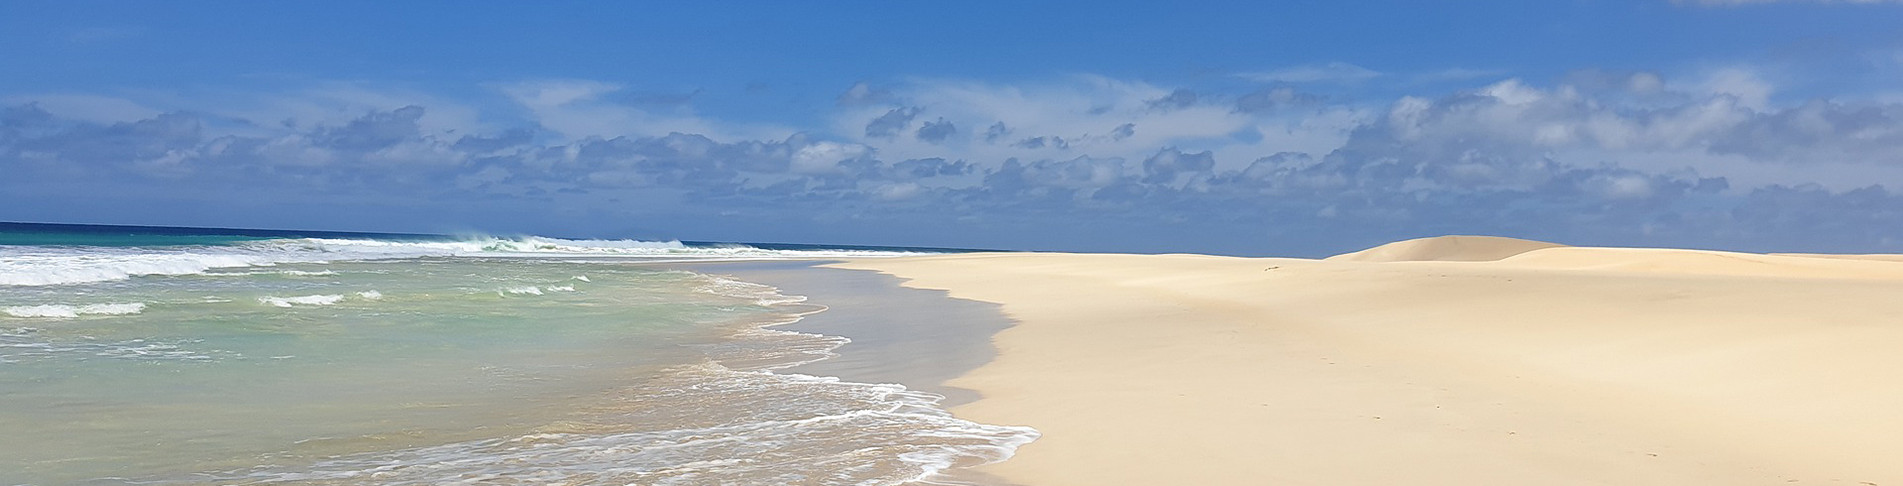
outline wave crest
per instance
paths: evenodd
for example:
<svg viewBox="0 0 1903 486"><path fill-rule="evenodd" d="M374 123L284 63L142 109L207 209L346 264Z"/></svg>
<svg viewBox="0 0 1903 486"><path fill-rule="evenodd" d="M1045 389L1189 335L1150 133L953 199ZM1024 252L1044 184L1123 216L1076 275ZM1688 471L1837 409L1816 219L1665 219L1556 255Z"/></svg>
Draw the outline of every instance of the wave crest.
<svg viewBox="0 0 1903 486"><path fill-rule="evenodd" d="M259 302L265 304L283 308L290 308L296 306L322 306L333 305L343 300L343 295L310 295L295 297L259 297Z"/></svg>
<svg viewBox="0 0 1903 486"><path fill-rule="evenodd" d="M13 306L0 308L0 312L14 317L25 318L74 318L84 315L126 315L142 313L146 307L146 303L109 303L107 304L92 304L75 306L58 304L25 306Z"/></svg>
<svg viewBox="0 0 1903 486"><path fill-rule="evenodd" d="M146 276L206 275L210 270L291 264L435 257L594 257L656 261L738 260L883 257L922 254L913 252L842 249L766 249L743 245L691 245L676 241L565 239L528 236L507 238L482 236L453 240L403 240L296 238L249 241L226 245L151 247L0 247L0 286L38 286L103 282ZM293 276L334 276L330 271L286 270L266 273ZM220 272L216 275L246 275L252 272Z"/></svg>

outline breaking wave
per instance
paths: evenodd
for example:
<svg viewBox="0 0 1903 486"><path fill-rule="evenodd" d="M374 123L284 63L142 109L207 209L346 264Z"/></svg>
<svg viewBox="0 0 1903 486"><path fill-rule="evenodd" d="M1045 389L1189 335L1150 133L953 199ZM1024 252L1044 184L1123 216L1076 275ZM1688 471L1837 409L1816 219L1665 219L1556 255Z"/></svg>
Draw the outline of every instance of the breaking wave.
<svg viewBox="0 0 1903 486"><path fill-rule="evenodd" d="M849 484L871 486L935 484L948 469L1003 461L1041 434L1029 427L982 424L954 417L940 406L941 396L894 384L856 383L834 378L779 372L787 368L836 356L833 350L849 342L848 338L774 329L824 307L803 304L776 319L737 329L729 341L697 346L708 357L706 362L674 367L619 393L610 404L526 434L391 451L329 457L307 467L264 467L210 474L215 481L248 484L342 485L346 484L427 485L463 482L494 484L810 485ZM776 309L803 300L782 294L776 288L713 275L692 274L696 290Z"/></svg>
<svg viewBox="0 0 1903 486"><path fill-rule="evenodd" d="M262 297L258 299L260 303L285 308L289 308L297 306L317 306L334 305L343 299L343 295L310 295L295 297Z"/></svg>
<svg viewBox="0 0 1903 486"><path fill-rule="evenodd" d="M543 295L544 291L540 288L533 286L517 286L503 288L498 290L498 295Z"/></svg>
<svg viewBox="0 0 1903 486"><path fill-rule="evenodd" d="M142 313L147 305L143 303L110 303L108 304L68 305L52 304L48 305L14 306L0 308L0 313L21 318L74 318L84 315L126 315Z"/></svg>
<svg viewBox="0 0 1903 486"><path fill-rule="evenodd" d="M475 237L458 240L393 240L314 238L292 238L236 242L231 244L148 247L112 247L0 246L0 286L38 286L106 282L145 276L220 275L245 275L253 272L210 272L214 270L306 263L436 257L596 257L650 261L684 261L883 257L915 255L919 252L842 249L767 249L744 245L691 245L676 241L601 240L577 240L537 237ZM268 273L290 276L334 276L330 271L280 270Z"/></svg>

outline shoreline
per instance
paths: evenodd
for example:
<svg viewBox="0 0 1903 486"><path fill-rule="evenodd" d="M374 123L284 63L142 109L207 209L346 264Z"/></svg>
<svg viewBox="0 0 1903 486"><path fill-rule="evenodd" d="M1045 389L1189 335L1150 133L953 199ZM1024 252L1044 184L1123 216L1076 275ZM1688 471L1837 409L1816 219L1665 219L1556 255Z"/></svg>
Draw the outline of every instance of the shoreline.
<svg viewBox="0 0 1903 486"><path fill-rule="evenodd" d="M1878 258L1825 258L1694 251L1563 247L1510 252L1496 261L1363 261L1163 255L987 254L851 260L826 267L878 271L904 279L906 287L947 290L951 297L997 303L1018 324L995 335L998 357L948 384L977 390L984 398L951 408L958 417L988 424L1033 426L1044 434L1009 460L976 468L1006 481L1037 486L1079 484L1720 484L1899 483L1903 474L1889 459L1903 455L1903 365L1903 327L1895 318L1903 315L1903 264Z"/></svg>
<svg viewBox="0 0 1903 486"><path fill-rule="evenodd" d="M995 359L992 336L1013 324L994 304L950 297L946 292L905 287L898 278L878 272L825 267L840 260L783 260L672 264L668 266L705 274L726 275L746 282L771 286L783 295L805 297L799 305L818 306L821 310L803 313L792 322L767 326L768 329L847 338L849 342L831 351L835 356L785 368L774 368L773 373L834 377L849 382L873 384L899 384L911 390L942 396L936 407L947 410L981 399L976 391L947 383ZM1012 483L961 465L937 473L927 484L957 484L971 486L1012 486Z"/></svg>
<svg viewBox="0 0 1903 486"><path fill-rule="evenodd" d="M804 297L803 305L818 305L825 310L805 313L793 323L770 326L775 329L844 337L852 341L837 349L832 358L778 370L784 372L836 377L861 383L894 383L947 397L942 404L949 407L979 399L974 391L945 384L996 358L991 336L1013 325L995 304L951 297L944 291L904 287L900 279L879 272L826 267L841 260L793 261L708 262L678 266L704 273L731 275L747 282L771 286L786 295Z"/></svg>

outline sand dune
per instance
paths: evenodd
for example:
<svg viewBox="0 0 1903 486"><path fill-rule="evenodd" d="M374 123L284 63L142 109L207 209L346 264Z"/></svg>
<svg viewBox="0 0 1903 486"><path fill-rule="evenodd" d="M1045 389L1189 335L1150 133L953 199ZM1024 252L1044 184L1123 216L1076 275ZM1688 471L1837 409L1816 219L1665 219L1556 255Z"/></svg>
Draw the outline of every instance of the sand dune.
<svg viewBox="0 0 1903 486"><path fill-rule="evenodd" d="M1863 260L1903 262L1903 255L1887 254L1818 254L1796 253L1773 253L1772 256L1783 256L1836 259Z"/></svg>
<svg viewBox="0 0 1903 486"><path fill-rule="evenodd" d="M982 422L1032 425L1046 434L1013 459L984 470L1023 485L1182 484L1903 484L1903 327L1903 262L1680 250L1577 248L1463 237L1422 242L1330 261L1165 255L981 254L848 262L842 267L880 270L913 280L907 285L950 290L953 296L999 303L1020 324L997 335L998 359L951 383L986 396L953 411Z"/></svg>
<svg viewBox="0 0 1903 486"><path fill-rule="evenodd" d="M1503 259L1499 263L1505 266L1528 268L1657 273L1662 274L1743 276L1794 278L1871 278L1894 279L1903 278L1903 259L1894 260L1869 256L1845 258L1829 258L1816 255L1772 255L1700 250L1623 248L1591 248L1565 247L1531 251Z"/></svg>
<svg viewBox="0 0 1903 486"><path fill-rule="evenodd" d="M1407 261L1494 261L1535 250L1564 246L1559 244L1512 238L1489 236L1456 236L1422 238L1395 242L1356 252L1333 256L1325 259L1331 261L1391 262Z"/></svg>

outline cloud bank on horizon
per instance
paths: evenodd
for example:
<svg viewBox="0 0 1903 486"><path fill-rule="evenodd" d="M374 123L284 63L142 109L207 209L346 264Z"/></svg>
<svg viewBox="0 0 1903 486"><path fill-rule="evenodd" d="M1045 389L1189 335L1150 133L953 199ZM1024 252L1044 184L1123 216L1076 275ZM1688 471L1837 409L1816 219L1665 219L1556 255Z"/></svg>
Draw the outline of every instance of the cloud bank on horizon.
<svg viewBox="0 0 1903 486"><path fill-rule="evenodd" d="M1496 234L1580 244L1685 246L1765 251L1903 251L1903 54L1903 37L1874 31L1876 40L1850 45L1771 39L1772 49L1822 49L1832 55L1698 57L1633 68L1602 60L1532 67L1466 64L1467 58L1395 68L1335 58L1170 77L1069 70L1032 76L887 72L831 80L768 76L800 90L752 81L742 90L652 88L640 77L539 76L455 81L345 80L320 74L238 82L120 82L76 88L0 84L0 220L422 231L477 230L579 236L886 244L1038 249L1321 255L1395 239L1442 234ZM131 42L148 29L85 27L56 42L80 44ZM1705 15L1676 3L1754 8L1755 1L1691 1L1640 5L1681 15ZM1897 7L1789 2L1811 9L1866 9L1857 15L1899 17Z"/></svg>

